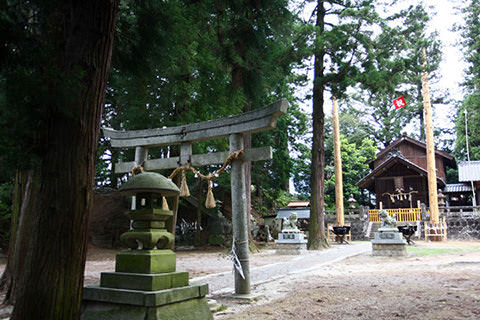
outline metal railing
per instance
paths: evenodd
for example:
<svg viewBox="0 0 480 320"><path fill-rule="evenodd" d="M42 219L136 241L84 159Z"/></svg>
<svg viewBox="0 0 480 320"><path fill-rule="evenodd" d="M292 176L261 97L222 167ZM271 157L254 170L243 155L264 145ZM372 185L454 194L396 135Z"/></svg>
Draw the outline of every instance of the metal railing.
<svg viewBox="0 0 480 320"><path fill-rule="evenodd" d="M461 214L465 214L480 213L480 206L440 206L439 209L441 213L452 214L456 214L454 213Z"/></svg>
<svg viewBox="0 0 480 320"><path fill-rule="evenodd" d="M421 208L400 208L398 209L385 209L391 217L396 213L396 218L397 222L410 222L421 221ZM379 209L373 209L369 211L369 218L371 222L380 222L380 218L378 214Z"/></svg>

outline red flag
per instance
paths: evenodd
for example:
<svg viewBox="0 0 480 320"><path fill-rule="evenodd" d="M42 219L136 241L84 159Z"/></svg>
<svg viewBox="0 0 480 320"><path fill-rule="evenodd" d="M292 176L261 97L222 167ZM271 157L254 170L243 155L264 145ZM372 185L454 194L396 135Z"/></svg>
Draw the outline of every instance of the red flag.
<svg viewBox="0 0 480 320"><path fill-rule="evenodd" d="M402 95L401 97L398 98L394 100L393 101L396 110L406 106L406 104L405 100Z"/></svg>

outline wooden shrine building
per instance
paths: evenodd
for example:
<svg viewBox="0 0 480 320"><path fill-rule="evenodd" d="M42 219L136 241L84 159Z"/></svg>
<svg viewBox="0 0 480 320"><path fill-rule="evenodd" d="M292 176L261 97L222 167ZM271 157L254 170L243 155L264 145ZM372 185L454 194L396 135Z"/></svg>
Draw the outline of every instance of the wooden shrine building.
<svg viewBox="0 0 480 320"><path fill-rule="evenodd" d="M381 202L384 208L388 209L417 207L418 200L422 203L428 204L427 164L426 155L426 145L425 143L409 137L405 135L393 142L388 146L377 154L376 159L370 163L371 172L355 184L361 188L367 189L376 195L376 207L379 208ZM444 189L446 185L446 167L455 167L456 163L454 157L442 151L435 150L435 158L437 173L437 189Z"/></svg>

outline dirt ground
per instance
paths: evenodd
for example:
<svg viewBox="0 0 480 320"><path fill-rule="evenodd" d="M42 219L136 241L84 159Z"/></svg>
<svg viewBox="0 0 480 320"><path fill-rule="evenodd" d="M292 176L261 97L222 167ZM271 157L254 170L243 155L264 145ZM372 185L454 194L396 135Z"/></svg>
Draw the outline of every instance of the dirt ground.
<svg viewBox="0 0 480 320"><path fill-rule="evenodd" d="M217 301L226 306L226 310L215 315L216 319L401 319L480 319L480 242L460 242L450 241L442 243L426 243L419 241L416 246L408 249L408 257L398 258L374 257L369 254L365 254L346 259L311 273L289 276L279 281L261 285L253 290L260 295L257 302L243 305L234 300L216 296Z"/></svg>
<svg viewBox="0 0 480 320"><path fill-rule="evenodd" d="M224 310L215 314L216 319L346 319L480 319L480 241L464 242L453 241L430 243L418 241L415 246L408 249L408 257L396 258L374 257L369 254L363 254L331 264L325 265L321 269L306 273L291 274L277 280L264 283L251 287L256 297L254 301L248 303L230 298L224 295L211 297L224 306ZM225 250L210 249L205 251L177 251L177 270L190 271L190 278L232 270L232 264ZM85 285L98 284L100 272L114 270L116 250L108 250L91 247L88 254L85 276ZM259 266L294 259L295 256L276 256L273 250L265 249L261 253L251 255L251 266ZM7 317L11 308L0 308L0 319ZM1 272L4 266L0 265Z"/></svg>
<svg viewBox="0 0 480 320"><path fill-rule="evenodd" d="M191 279L209 274L230 271L232 270L232 262L227 249L211 247L200 250L177 250L177 264L176 269L180 271L188 271ZM89 285L98 284L101 272L115 271L115 255L119 250L100 249L91 245L88 250L84 284ZM275 255L271 246L261 249L259 253L250 255L251 259L250 266L255 267L285 261L295 258L295 256L283 256Z"/></svg>

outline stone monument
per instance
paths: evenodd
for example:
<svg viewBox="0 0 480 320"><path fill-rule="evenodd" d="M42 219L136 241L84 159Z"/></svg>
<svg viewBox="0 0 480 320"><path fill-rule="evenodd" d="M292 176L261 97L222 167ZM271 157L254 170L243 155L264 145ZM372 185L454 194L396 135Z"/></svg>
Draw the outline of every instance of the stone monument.
<svg viewBox="0 0 480 320"><path fill-rule="evenodd" d="M396 225L396 221L395 216L390 216L386 210L380 210L379 214L381 221L381 227L377 230L379 231L374 233L374 239L370 242L372 242L372 254L375 256L406 256L406 243L402 236L402 233L398 231Z"/></svg>
<svg viewBox="0 0 480 320"><path fill-rule="evenodd" d="M276 254L290 254L288 255L297 254L301 254L306 248L307 241L304 237L304 235L298 228L296 224L298 219L296 214L292 213L288 218L283 218L283 226L282 230L278 235L278 240L275 241Z"/></svg>
<svg viewBox="0 0 480 320"><path fill-rule="evenodd" d="M132 222L132 229L121 236L122 243L129 249L119 252L116 257L115 272L101 272L100 286L85 287L83 293L84 308L81 320L117 320L126 319L130 320L191 319L208 320L213 319L205 297L208 292L208 285L189 285L189 276L187 272L176 272L176 255L171 249L174 239L174 235L168 231L172 221L173 211L168 208L168 198L175 209L178 201L179 189L172 181L157 173L148 172L135 175L119 189L124 193L135 195L136 208L129 213Z"/></svg>

